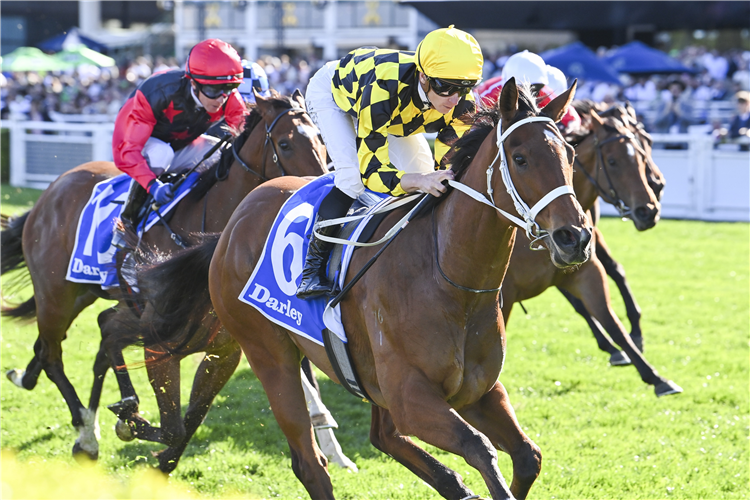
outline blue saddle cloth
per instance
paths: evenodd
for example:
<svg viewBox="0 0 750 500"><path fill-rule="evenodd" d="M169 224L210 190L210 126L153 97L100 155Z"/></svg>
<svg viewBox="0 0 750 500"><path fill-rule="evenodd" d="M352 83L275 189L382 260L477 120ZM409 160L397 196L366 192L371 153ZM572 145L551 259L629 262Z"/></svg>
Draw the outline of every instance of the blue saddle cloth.
<svg viewBox="0 0 750 500"><path fill-rule="evenodd" d="M324 296L303 300L296 297L296 291L299 286L313 224L321 202L334 186L334 174L330 173L317 178L304 186L296 192L285 202L276 218L264 246L263 253L238 299L252 306L271 321L322 346L322 330L327 327L346 342L346 338L341 323L339 305L333 311L328 307L329 297ZM346 265L355 247L347 246L340 272L336 278L341 285L346 272ZM356 240L365 224L366 219L348 239ZM367 192L379 198L386 196L377 193Z"/></svg>
<svg viewBox="0 0 750 500"><path fill-rule="evenodd" d="M131 181L127 174L123 174L101 182L95 185L90 198L80 216L77 228L75 244L68 268L66 279L73 282L101 285L104 288L118 287L115 258L116 247L111 245L115 223L124 207ZM179 185L172 202L159 208L159 212L164 216L183 198L188 194L200 176L199 172L193 172ZM159 216L154 212L150 212L148 217L137 227L140 236L155 224L159 222Z"/></svg>

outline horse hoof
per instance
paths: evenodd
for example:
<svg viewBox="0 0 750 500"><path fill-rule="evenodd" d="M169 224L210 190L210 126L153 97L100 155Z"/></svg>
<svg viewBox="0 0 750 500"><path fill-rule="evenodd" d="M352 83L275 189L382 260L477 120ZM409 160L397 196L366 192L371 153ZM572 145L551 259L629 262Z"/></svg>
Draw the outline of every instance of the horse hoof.
<svg viewBox="0 0 750 500"><path fill-rule="evenodd" d="M164 456L160 453L152 453L158 459L159 463L159 470L166 474L173 472L176 468L179 462L179 457L169 459Z"/></svg>
<svg viewBox="0 0 750 500"><path fill-rule="evenodd" d="M23 377L26 370L18 369L11 369L6 372L6 376L12 383L20 388L24 388L22 384Z"/></svg>
<svg viewBox="0 0 750 500"><path fill-rule="evenodd" d="M682 388L670 380L665 381L660 383L655 386L654 390L657 397L674 394L680 393L684 392Z"/></svg>
<svg viewBox="0 0 750 500"><path fill-rule="evenodd" d="M115 431L118 438L122 441L127 442L131 441L135 439L135 435L132 429L128 423L120 419L119 418L115 426Z"/></svg>
<svg viewBox="0 0 750 500"><path fill-rule="evenodd" d="M329 463L332 462L336 464L340 467L354 473L358 473L358 468L354 462L342 453L338 453L328 457Z"/></svg>
<svg viewBox="0 0 750 500"><path fill-rule="evenodd" d="M90 452L82 448L82 447L77 441L73 447L72 452L73 456L76 461L80 463L84 463L90 461L98 461L98 450Z"/></svg>
<svg viewBox="0 0 750 500"><path fill-rule="evenodd" d="M623 366L632 364L631 360L626 353L622 351L617 352L612 354L609 361L610 365L615 366Z"/></svg>
<svg viewBox="0 0 750 500"><path fill-rule="evenodd" d="M139 402L135 396L131 396L120 401L107 406L108 409L118 416L119 419L123 420L127 420L127 417L134 414L138 412L138 408Z"/></svg>

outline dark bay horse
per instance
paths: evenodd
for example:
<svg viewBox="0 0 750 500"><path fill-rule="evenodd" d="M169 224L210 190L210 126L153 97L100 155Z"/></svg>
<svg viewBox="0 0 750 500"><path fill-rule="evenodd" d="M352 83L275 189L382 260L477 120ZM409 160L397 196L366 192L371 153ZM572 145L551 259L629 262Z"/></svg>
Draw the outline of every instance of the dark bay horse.
<svg viewBox="0 0 750 500"><path fill-rule="evenodd" d="M626 358L613 346L599 342L599 347L611 354L611 365L623 364L622 360L631 360L645 383L653 385L657 396L683 392L679 386L659 375L643 356L637 344L630 337L614 311L609 298L609 287L605 271L595 252L590 259L573 272L563 271L551 265L545 256L531 250L524 235L520 235L518 243L514 248L502 289L502 311L507 326L514 303L535 297L550 287L557 286L566 296L579 300L584 308L624 351ZM646 173L647 159L630 129L621 121L612 117L601 118L591 109L589 118L592 130L576 143L577 159L574 186L577 198L584 210L590 210L600 195L615 203L632 218L637 228L644 230L654 226L658 220L660 205L649 185ZM601 233L595 228L592 244L596 245Z"/></svg>
<svg viewBox="0 0 750 500"><path fill-rule="evenodd" d="M90 162L66 172L48 187L31 210L19 218L12 220L2 234L2 273L27 266L35 294L21 305L3 308L3 315L18 318L37 318L39 335L34 347L34 357L25 370L11 370L7 376L22 388L33 389L42 370L57 386L69 407L73 426L81 433L73 448L73 454L84 453L94 460L98 455L98 433L97 412L104 375L111 364L103 350L96 359L94 384L88 409L83 406L73 386L65 375L62 360L62 343L71 324L81 311L99 298L116 299L118 294L103 291L100 286L65 281L66 271L74 245L77 221L96 183L121 174L112 162ZM206 178L209 188L202 200L187 198L174 209L169 225L176 233L185 236L193 232L220 231L244 196L265 180L285 174L318 176L327 171L325 148L305 108L301 93L297 90L292 97L257 98L257 105L248 116L241 149L233 161L224 182L214 182ZM164 225L156 224L143 238L143 245L168 251L178 249ZM223 369L209 359L199 366L198 372ZM100 314L99 323L103 326L118 309L113 307ZM121 388L129 383L126 370L119 370L118 378ZM240 360L237 356L220 362L236 365ZM119 362L110 360L116 366L124 365L120 352Z"/></svg>
<svg viewBox="0 0 750 500"><path fill-rule="evenodd" d="M402 463L446 498L475 498L459 476L413 442L410 435L460 456L480 472L494 499L526 497L541 468L541 452L520 427L499 376L505 356L504 324L498 304L498 290L507 268L517 229L498 210L515 213L516 202L534 205L524 211L528 229L548 251L551 260L560 267L580 265L588 259L590 234L585 216L572 194L573 148L565 142L552 121L561 119L574 94L575 84L540 112L528 88L518 89L513 78L502 89L490 135L474 141L471 132L456 144L465 154L453 167L461 183L473 189L473 198L455 188L409 224L340 303L355 368L373 402L370 438L374 446ZM270 181L249 194L238 207L218 240L187 250L148 271L154 284L176 275L193 275L193 287L151 290L168 312L179 308L194 315L160 332L178 344L186 322L203 320L212 307L225 328L238 341L265 390L275 416L290 445L293 471L314 499L334 498L326 458L316 446L300 383L299 361L305 355L334 381L338 381L323 347L276 325L238 298L257 261L276 213L289 196L307 181L287 177ZM497 448L512 455L513 479L509 489L497 465ZM355 253L347 277L351 278L378 250L364 247ZM379 239L406 211L402 208L387 216L372 240ZM190 272L195 266L204 267L211 257L208 276ZM208 280L210 295L202 293Z"/></svg>

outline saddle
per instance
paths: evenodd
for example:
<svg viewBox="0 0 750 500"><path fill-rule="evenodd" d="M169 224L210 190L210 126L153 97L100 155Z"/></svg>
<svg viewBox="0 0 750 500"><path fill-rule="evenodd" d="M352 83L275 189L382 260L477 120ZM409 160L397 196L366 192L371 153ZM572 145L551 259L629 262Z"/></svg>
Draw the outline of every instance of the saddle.
<svg viewBox="0 0 750 500"><path fill-rule="evenodd" d="M354 367L347 342L346 344L338 336L326 327L322 333L325 350L334 371L342 386L354 395L374 405L373 401L364 389ZM342 244L336 244L329 259L328 277L331 282L335 283L335 289L336 301L340 300L342 294L338 287L338 278L342 264L342 255L346 246ZM368 241L373 235L388 213L384 212L374 215L360 233L358 241ZM348 239L365 219L360 219L355 221L345 224L336 236L342 239ZM347 215L352 216L364 214L370 207L357 199ZM359 273L353 280L359 279Z"/></svg>

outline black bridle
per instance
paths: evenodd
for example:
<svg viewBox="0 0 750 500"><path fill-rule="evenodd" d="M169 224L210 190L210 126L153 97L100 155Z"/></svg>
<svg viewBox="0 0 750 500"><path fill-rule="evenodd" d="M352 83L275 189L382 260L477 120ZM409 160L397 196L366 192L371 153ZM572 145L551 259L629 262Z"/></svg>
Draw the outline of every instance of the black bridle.
<svg viewBox="0 0 750 500"><path fill-rule="evenodd" d="M594 134L594 144L596 152L595 169L595 177L588 173L576 156L575 162L588 180L592 183L603 200L608 203L613 205L618 211L621 217L628 218L632 215L632 209L626 205L617 192L612 181L607 165L603 157L602 147L606 144L623 139L630 141L636 151L642 155L647 165L649 162L648 156L635 135L630 132L623 134L619 134L608 138L600 142ZM605 189L597 180L599 173L600 165L608 184L608 189Z"/></svg>
<svg viewBox="0 0 750 500"><path fill-rule="evenodd" d="M232 152L235 159L245 170L256 175L265 182L269 180L265 173L265 160L267 147L270 143L273 155L272 158L274 163L278 168L282 176L287 175L277 153L276 145L272 138L271 133L274 127L280 118L291 112L298 114L303 114L307 112L304 109L293 107L282 112L276 116L270 125L265 125L266 133L261 159L262 169L260 173L253 170L245 161L240 158L235 143L232 147Z"/></svg>

